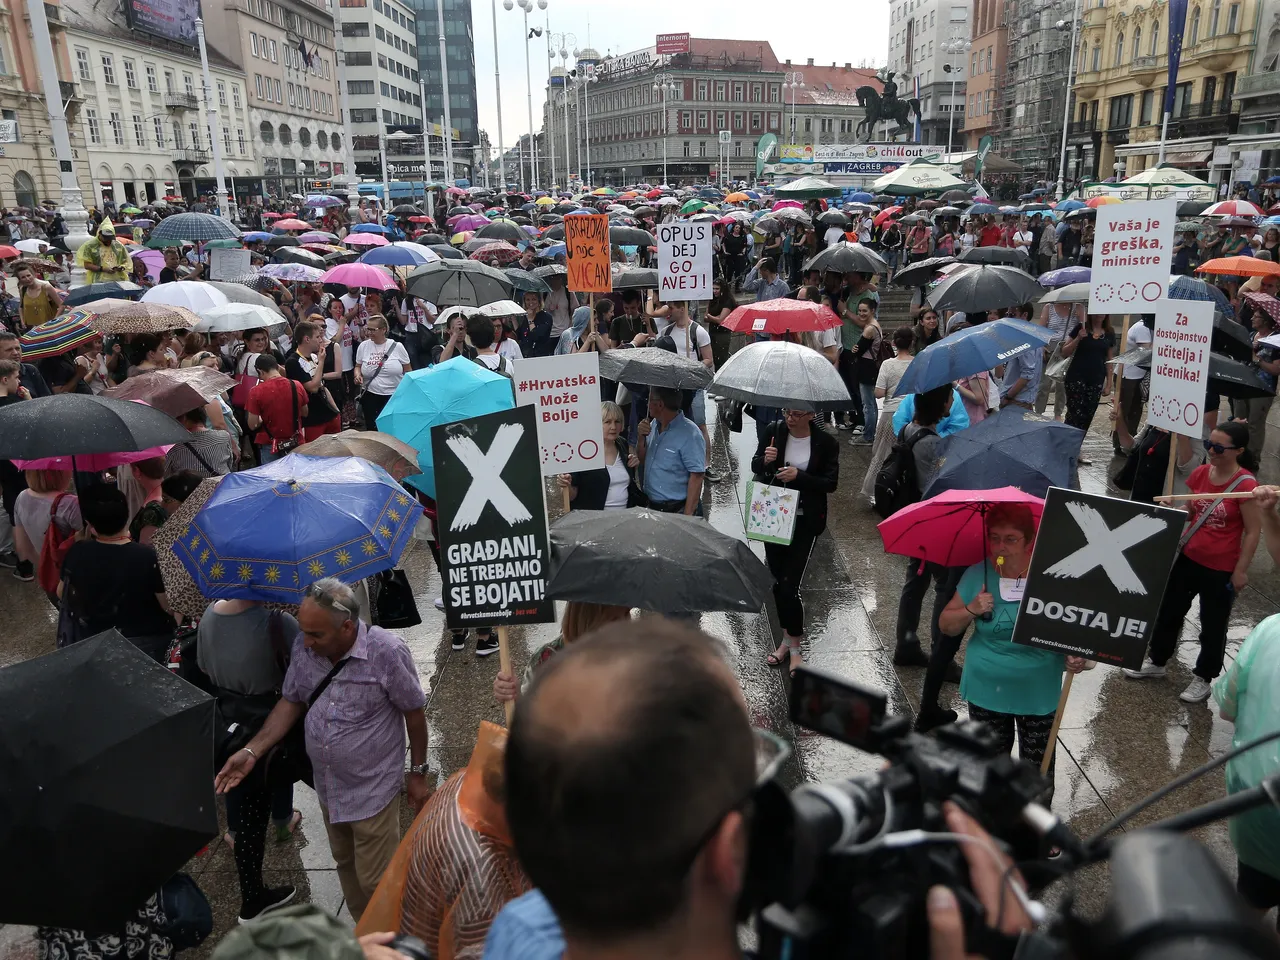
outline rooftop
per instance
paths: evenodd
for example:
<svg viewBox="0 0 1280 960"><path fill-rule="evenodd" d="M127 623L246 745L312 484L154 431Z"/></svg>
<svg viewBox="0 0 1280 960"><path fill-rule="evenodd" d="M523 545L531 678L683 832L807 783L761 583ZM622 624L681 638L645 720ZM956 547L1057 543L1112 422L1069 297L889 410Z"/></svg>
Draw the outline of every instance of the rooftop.
<svg viewBox="0 0 1280 960"><path fill-rule="evenodd" d="M819 104L847 103L855 100L855 92L858 87L870 85L879 92L880 85L874 68L855 67L850 63L816 65L811 58L801 65L787 60L777 68L784 72L797 72L803 74L804 87L796 91L797 101ZM789 92L784 99L789 99Z"/></svg>
<svg viewBox="0 0 1280 960"><path fill-rule="evenodd" d="M69 29L86 31L99 37L131 43L173 56L199 62L198 48L168 40L161 37L130 28L121 9L119 0L60 0L64 23ZM210 66L241 73L241 69L206 40L206 46Z"/></svg>

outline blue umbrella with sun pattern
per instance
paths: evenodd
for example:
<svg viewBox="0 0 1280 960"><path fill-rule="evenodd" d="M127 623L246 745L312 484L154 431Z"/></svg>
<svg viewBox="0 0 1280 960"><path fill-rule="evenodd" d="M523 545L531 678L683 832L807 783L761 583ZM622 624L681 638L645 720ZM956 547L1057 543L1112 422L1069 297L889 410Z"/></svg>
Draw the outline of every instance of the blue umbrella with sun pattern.
<svg viewBox="0 0 1280 960"><path fill-rule="evenodd" d="M172 549L205 597L300 603L309 584L329 576L351 583L396 565L422 513L421 506L383 469L361 458L319 458L292 454L260 467L226 476L187 527L179 531Z"/></svg>

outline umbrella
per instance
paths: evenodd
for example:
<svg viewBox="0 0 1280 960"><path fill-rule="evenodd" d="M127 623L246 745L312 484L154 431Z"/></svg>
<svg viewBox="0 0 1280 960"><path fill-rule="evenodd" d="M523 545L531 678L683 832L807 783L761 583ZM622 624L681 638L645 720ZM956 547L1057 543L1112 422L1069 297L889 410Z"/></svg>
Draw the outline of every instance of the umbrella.
<svg viewBox="0 0 1280 960"><path fill-rule="evenodd" d="M235 386L235 379L206 366L192 366L183 368L146 371L131 377L123 383L108 389L102 395L113 399L140 401L173 417L205 405Z"/></svg>
<svg viewBox="0 0 1280 960"><path fill-rule="evenodd" d="M1070 488L1084 434L1081 429L1038 417L1024 408L1010 406L967 429L943 439L937 453L939 467L923 492L926 499L947 490L980 490L1002 485L1012 486L1038 497L1045 497L1050 486Z"/></svg>
<svg viewBox="0 0 1280 960"><path fill-rule="evenodd" d="M474 260L442 260L415 269L407 278L406 289L409 294L439 305L459 305L477 307L489 302L510 297L513 287L509 278L499 270Z"/></svg>
<svg viewBox="0 0 1280 960"><path fill-rule="evenodd" d="M639 246L648 247L656 245L656 240L649 232L634 226L620 226L610 225L609 230L609 243L624 246Z"/></svg>
<svg viewBox="0 0 1280 960"><path fill-rule="evenodd" d="M301 234L296 238L299 244L303 244L311 242L328 243L337 243L339 239L338 235L325 231L314 230Z"/></svg>
<svg viewBox="0 0 1280 960"><path fill-rule="evenodd" d="M263 242L271 239L275 235L266 231L252 231L242 234L241 238L241 242L246 244L257 242Z"/></svg>
<svg viewBox="0 0 1280 960"><path fill-rule="evenodd" d="M94 300L105 299L136 300L144 293L144 288L130 281L111 281L89 284L76 288L64 295L63 300L64 307L76 307Z"/></svg>
<svg viewBox="0 0 1280 960"><path fill-rule="evenodd" d="M323 241L303 241L300 236L286 235L274 235L263 244L267 250L274 251L289 247L296 247L301 245L305 242L325 242Z"/></svg>
<svg viewBox="0 0 1280 960"><path fill-rule="evenodd" d="M48 260L30 256L11 261L5 265L13 276L21 269L31 269L45 275L59 272L63 269L60 265Z"/></svg>
<svg viewBox="0 0 1280 960"><path fill-rule="evenodd" d="M321 269L328 266L322 256L310 250L298 248L287 247L274 252L273 259L278 263L296 263Z"/></svg>
<svg viewBox="0 0 1280 960"><path fill-rule="evenodd" d="M488 241L478 238L479 245L473 250L468 250L469 245L478 241L471 241L462 248L470 254L470 259L499 268L518 260L521 254L516 247L505 241Z"/></svg>
<svg viewBox="0 0 1280 960"><path fill-rule="evenodd" d="M13 244L15 248L21 251L38 255L43 253L49 248L50 244L46 241L33 238L20 240Z"/></svg>
<svg viewBox="0 0 1280 960"><path fill-rule="evenodd" d="M1057 288L1076 283L1088 283L1091 276L1091 268L1081 266L1069 266L1049 271L1039 276L1037 281L1042 287L1051 288Z"/></svg>
<svg viewBox="0 0 1280 960"><path fill-rule="evenodd" d="M1280 264L1267 260L1258 259L1251 256L1231 256L1211 259L1200 264L1196 269L1197 273L1237 276L1271 276L1280 275Z"/></svg>
<svg viewBox="0 0 1280 960"><path fill-rule="evenodd" d="M370 249L360 256L359 263L387 266L413 267L440 260L439 254L420 244L400 242Z"/></svg>
<svg viewBox="0 0 1280 960"><path fill-rule="evenodd" d="M158 304L181 307L197 313L216 306L222 306L229 302L226 294L206 281L180 281L157 285L144 292L140 303L149 304Z"/></svg>
<svg viewBox="0 0 1280 960"><path fill-rule="evenodd" d="M784 199L805 200L837 197L841 195L843 189L819 177L813 176L804 176L788 184L776 188L774 192L777 197Z"/></svg>
<svg viewBox="0 0 1280 960"><path fill-rule="evenodd" d="M102 335L90 325L87 315L82 312L74 311L55 318L32 329L20 337L23 361L28 362L65 353Z"/></svg>
<svg viewBox="0 0 1280 960"><path fill-rule="evenodd" d="M539 267L535 267L531 272L534 277L546 280L554 276L567 276L567 267L561 264L548 264ZM615 277L613 281L614 289L618 289L618 277ZM654 273L654 286L656 289L656 270L650 272Z"/></svg>
<svg viewBox="0 0 1280 960"><path fill-rule="evenodd" d="M701 199L692 199L684 203L680 208L680 213L683 214L695 213L702 209L708 205L706 201Z"/></svg>
<svg viewBox="0 0 1280 960"><path fill-rule="evenodd" d="M751 343L734 353L716 374L707 391L713 395L773 408L801 409L819 412L847 409L852 405L849 392L835 368L822 354L802 345L783 341Z"/></svg>
<svg viewBox="0 0 1280 960"><path fill-rule="evenodd" d="M322 269L298 263L273 263L263 266L260 271L261 275L269 277L286 282L317 282L324 273Z"/></svg>
<svg viewBox="0 0 1280 960"><path fill-rule="evenodd" d="M20 251L14 247L9 245L0 245L0 258L15 258L21 256L22 251Z"/></svg>
<svg viewBox="0 0 1280 960"><path fill-rule="evenodd" d="M182 443L189 439L189 433L169 416L144 404L84 394L66 393L34 399L0 408L0 459L37 459L48 457L141 450L168 444Z"/></svg>
<svg viewBox="0 0 1280 960"><path fill-rule="evenodd" d="M18 469L76 471L96 472L109 469L118 465L132 463L164 456L172 448L173 444L163 444L158 446L141 450L35 458L36 459L16 459L12 461Z"/></svg>
<svg viewBox="0 0 1280 960"><path fill-rule="evenodd" d="M492 302L479 308L478 315L492 318L522 316L526 315L524 307L512 300L506 299Z"/></svg>
<svg viewBox="0 0 1280 960"><path fill-rule="evenodd" d="M431 248L435 245L442 244L447 244L447 238L440 234L436 233L422 233L413 242Z"/></svg>
<svg viewBox="0 0 1280 960"><path fill-rule="evenodd" d="M559 240L561 241L565 239L565 229L563 224L556 224L545 231L542 235L544 239L551 240Z"/></svg>
<svg viewBox="0 0 1280 960"><path fill-rule="evenodd" d="M1204 201L1187 200L1179 202L1177 208L1177 215L1191 217L1202 216L1211 203ZM1061 203L1058 208L1061 209Z"/></svg>
<svg viewBox="0 0 1280 960"><path fill-rule="evenodd" d="M454 233L473 232L491 223L490 219L482 215L471 213L456 218L451 217L449 221L450 230Z"/></svg>
<svg viewBox="0 0 1280 960"><path fill-rule="evenodd" d="M1087 303L1090 295L1090 284L1086 281L1073 283L1058 287L1039 298L1039 304L1060 303ZM1077 268L1063 268L1067 269L1079 269Z"/></svg>
<svg viewBox="0 0 1280 960"><path fill-rule="evenodd" d="M1211 337L1211 350L1232 359L1248 364L1253 361L1253 345L1250 331L1235 320L1226 318L1216 310L1213 316L1213 331ZM1280 310L1280 301L1270 297L1274 302L1275 308ZM1252 297L1265 297L1265 294L1253 294Z"/></svg>
<svg viewBox="0 0 1280 960"><path fill-rule="evenodd" d="M430 427L513 408L514 394L511 380L463 357L455 357L445 362L406 374L377 420L378 430L399 440L418 451L418 465L422 472L406 481L432 498L436 496Z"/></svg>
<svg viewBox="0 0 1280 960"><path fill-rule="evenodd" d="M528 239L521 227L512 220L503 218L495 220L482 226L475 233L476 237L495 240L504 240L514 244L523 242Z"/></svg>
<svg viewBox="0 0 1280 960"><path fill-rule="evenodd" d="M417 206L407 203L402 203L395 206L389 211L392 215L399 216L410 216L420 214L421 210Z"/></svg>
<svg viewBox="0 0 1280 960"><path fill-rule="evenodd" d="M1027 350L1040 349L1054 337L1047 328L1021 320L1003 318L960 330L928 346L914 357L898 385L895 395L922 393L939 386L1003 364L1011 357Z"/></svg>
<svg viewBox="0 0 1280 960"><path fill-rule="evenodd" d="M504 271L517 293L532 292L544 295L551 293L551 289L547 282L535 273L524 270L517 267L508 267Z"/></svg>
<svg viewBox="0 0 1280 960"><path fill-rule="evenodd" d="M384 469L398 482L419 472L417 451L405 443L386 433L348 429L336 434L324 435L297 448L295 452L302 455L320 458L359 457Z"/></svg>
<svg viewBox="0 0 1280 960"><path fill-rule="evenodd" d="M164 256L163 252L146 248L131 251L131 259L140 260L146 264L148 277L155 283L159 281L160 272L164 266Z"/></svg>
<svg viewBox="0 0 1280 960"><path fill-rule="evenodd" d="M191 522L215 491L222 477L212 477L201 482L153 534L152 545L155 550L169 606L182 615L195 618L202 617L210 602L202 594L174 551L176 540L182 531L189 530Z"/></svg>
<svg viewBox="0 0 1280 960"><path fill-rule="evenodd" d="M877 525L886 552L920 559L945 566L968 566L982 561L986 555L985 515L996 504L1021 504L1029 507L1037 524L1043 512L1043 500L1011 486L985 490L949 490L903 508Z"/></svg>
<svg viewBox="0 0 1280 960"><path fill-rule="evenodd" d="M1023 250L992 246L986 247L974 247L961 251L957 258L959 262L972 263L1000 264L1017 267L1023 270L1029 263L1029 257Z"/></svg>
<svg viewBox="0 0 1280 960"><path fill-rule="evenodd" d="M712 371L700 362L657 347L643 347L611 351L601 354L599 360L601 377L619 382L687 390L697 390L705 387L712 381Z"/></svg>
<svg viewBox="0 0 1280 960"><path fill-rule="evenodd" d="M347 236L344 241L348 246L355 247L369 247L386 245L390 242L379 234L373 233L352 233Z"/></svg>
<svg viewBox="0 0 1280 960"><path fill-rule="evenodd" d="M275 231L304 231L313 229L312 224L297 218L285 218L277 221L274 225Z"/></svg>
<svg viewBox="0 0 1280 960"><path fill-rule="evenodd" d="M195 332L206 333L235 332L268 327L283 322L283 318L280 314L259 305L242 303L228 303L219 307L212 307L201 311L199 320L193 328Z"/></svg>
<svg viewBox="0 0 1280 960"><path fill-rule="evenodd" d="M851 225L852 221L848 215L838 210L830 210L817 217L817 222L829 227L836 226L847 229Z"/></svg>
<svg viewBox="0 0 1280 960"><path fill-rule="evenodd" d="M396 565L423 510L385 470L359 458L314 458L293 453L262 466L225 477L185 530L180 530L172 549L204 596L298 603L312 582L331 575L349 583Z"/></svg>
<svg viewBox="0 0 1280 960"><path fill-rule="evenodd" d="M148 242L158 244L165 241L175 241L199 243L210 240L240 238L241 232L227 221L217 216L205 213L180 213L165 218L152 229Z"/></svg>
<svg viewBox="0 0 1280 960"><path fill-rule="evenodd" d="M461 251L445 243L446 244L430 244L427 246L443 260L463 260L467 259L465 254Z"/></svg>
<svg viewBox="0 0 1280 960"><path fill-rule="evenodd" d="M0 882L0 921L87 930L122 930L141 904L219 832L213 789L214 700L179 678L113 630L68 647L0 670L0 810L0 858L9 866Z"/></svg>
<svg viewBox="0 0 1280 960"><path fill-rule="evenodd" d="M90 302L81 306L77 311L85 315L96 330L103 333L158 333L176 329L192 329L200 318L192 311L183 307L160 303L133 302L124 300L105 299Z"/></svg>
<svg viewBox="0 0 1280 960"><path fill-rule="evenodd" d="M1192 186L1209 186L1206 181L1187 173L1168 163L1160 163L1125 179L1122 183L1126 185L1167 186L1187 187Z"/></svg>
<svg viewBox="0 0 1280 960"><path fill-rule="evenodd" d="M814 331L831 329L841 326L841 320L826 303L779 298L748 304L735 308L722 324L729 331L756 334L781 334L793 331Z"/></svg>
<svg viewBox="0 0 1280 960"><path fill-rule="evenodd" d="M273 299L256 290L248 288L239 282L207 281L208 285L224 296L229 304L248 304L261 307L277 315L272 323L279 323L285 321L279 307Z"/></svg>
<svg viewBox="0 0 1280 960"><path fill-rule="evenodd" d="M999 208L996 205L988 203L976 203L970 207L968 213L972 216L995 214L999 212Z"/></svg>
<svg viewBox="0 0 1280 960"><path fill-rule="evenodd" d="M1209 358L1207 391L1230 398L1237 399L1261 398L1274 396L1275 390L1262 382L1254 368L1243 363L1211 352ZM1126 356L1139 367L1151 368L1151 352L1148 348L1137 351L1130 351Z"/></svg>
<svg viewBox="0 0 1280 960"><path fill-rule="evenodd" d="M1092 209L1096 209L1101 206L1118 204L1122 202L1120 198L1107 195L1098 196L1092 197L1085 201L1085 206Z"/></svg>
<svg viewBox="0 0 1280 960"><path fill-rule="evenodd" d="M223 239L221 240L214 240L208 241L203 245L207 249L237 249L242 248L242 241L239 239ZM129 243L127 239L120 242Z"/></svg>
<svg viewBox="0 0 1280 960"><path fill-rule="evenodd" d="M1171 277L1167 293L1168 299L1176 299L1215 303L1215 309L1223 313L1226 317L1234 319L1235 313L1230 301L1220 289L1198 278L1176 275Z"/></svg>
<svg viewBox="0 0 1280 960"><path fill-rule="evenodd" d="M1249 217L1261 217L1265 213L1251 202L1244 200L1226 200L1215 203L1203 210L1201 216L1226 216Z"/></svg>
<svg viewBox="0 0 1280 960"><path fill-rule="evenodd" d="M984 265L961 271L941 283L929 294L927 302L936 309L948 309L969 312L982 312L1032 302L1042 295L1042 288L1026 273L1014 267Z"/></svg>
<svg viewBox="0 0 1280 960"><path fill-rule="evenodd" d="M963 188L966 184L925 158L920 158L898 168L876 180L871 187L878 193L912 196L927 193L947 191L956 188Z"/></svg>
<svg viewBox="0 0 1280 960"><path fill-rule="evenodd" d="M970 203L973 199L964 189L951 189L942 193L939 198L941 202L950 204L963 203Z"/></svg>
<svg viewBox="0 0 1280 960"><path fill-rule="evenodd" d="M350 288L367 288L380 290L397 289L398 285L396 281L385 269L365 263L351 263L332 267L322 275L320 282L342 284Z"/></svg>
<svg viewBox="0 0 1280 960"><path fill-rule="evenodd" d="M907 287L924 286L931 282L942 267L948 266L957 262L956 258L951 256L941 256L918 261L898 271L894 277L894 284Z"/></svg>
<svg viewBox="0 0 1280 960"><path fill-rule="evenodd" d="M312 208L326 208L346 205L346 201L338 197L330 195L308 195L304 201L304 206Z"/></svg>
<svg viewBox="0 0 1280 960"><path fill-rule="evenodd" d="M273 277L262 272L256 272L239 276L225 282L234 286L241 286L258 293L265 295L273 294L281 288L281 283ZM302 265L290 265L300 269Z"/></svg>
<svg viewBox="0 0 1280 960"><path fill-rule="evenodd" d="M1254 307L1260 309L1278 323L1280 323L1280 300L1271 295L1256 291L1243 294L1244 299L1251 303ZM23 355L25 360L27 353L24 345Z"/></svg>
<svg viewBox="0 0 1280 960"><path fill-rule="evenodd" d="M798 223L805 226L809 226L813 223L810 215L802 209L795 207L775 206L769 215L773 219L786 223ZM794 201L783 201L784 203Z"/></svg>
<svg viewBox="0 0 1280 960"><path fill-rule="evenodd" d="M667 615L722 610L757 613L763 606L774 579L745 542L723 534L701 519L640 509L610 511L573 511L551 525L551 571L546 587L548 596L556 599L631 605Z"/></svg>
<svg viewBox="0 0 1280 960"><path fill-rule="evenodd" d="M840 241L823 250L804 264L804 271L816 269L825 271L830 270L841 273L856 272L874 274L887 271L888 267L882 257L865 245L844 241Z"/></svg>

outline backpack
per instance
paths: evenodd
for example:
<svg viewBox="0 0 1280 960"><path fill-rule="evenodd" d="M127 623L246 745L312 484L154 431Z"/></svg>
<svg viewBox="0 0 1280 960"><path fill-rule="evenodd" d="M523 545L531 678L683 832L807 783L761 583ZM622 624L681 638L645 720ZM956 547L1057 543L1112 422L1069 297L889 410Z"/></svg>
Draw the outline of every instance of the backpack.
<svg viewBox="0 0 1280 960"><path fill-rule="evenodd" d="M916 443L925 436L937 436L936 430L928 427L921 428L909 441L905 439L906 426L895 440L889 453L876 476L874 488L874 509L883 518L888 518L901 509L921 499L913 450Z"/></svg>
<svg viewBox="0 0 1280 960"><path fill-rule="evenodd" d="M37 579L41 587L48 593L55 593L62 576L63 561L75 541L74 532L64 532L60 526L57 515L58 507L63 498L70 495L62 492L54 500L50 510L50 520L41 547L37 571Z"/></svg>

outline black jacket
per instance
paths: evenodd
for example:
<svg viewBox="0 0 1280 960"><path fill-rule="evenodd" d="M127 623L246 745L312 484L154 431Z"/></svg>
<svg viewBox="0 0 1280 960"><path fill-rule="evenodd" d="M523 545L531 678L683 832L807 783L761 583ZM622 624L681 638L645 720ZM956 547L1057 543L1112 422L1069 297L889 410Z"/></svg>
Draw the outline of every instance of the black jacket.
<svg viewBox="0 0 1280 960"><path fill-rule="evenodd" d="M572 474L572 483L578 492L572 503L573 510L604 510L609 488L609 476L607 468L604 467ZM619 457L628 475L628 507L643 505L647 502L637 484L634 470L626 463L631 450L625 440L620 437L616 441Z"/></svg>
<svg viewBox="0 0 1280 960"><path fill-rule="evenodd" d="M811 427L811 453L808 468L797 472L796 478L788 483L780 483L775 478L775 473L785 465L785 446L788 435L786 423L784 419L770 426L762 438L751 462L755 480L800 491L799 506L801 512L798 523L825 528L827 514L827 495L837 489L839 476L839 447L837 439L817 425ZM764 452L771 445L778 449L779 455L771 464L764 464Z"/></svg>

